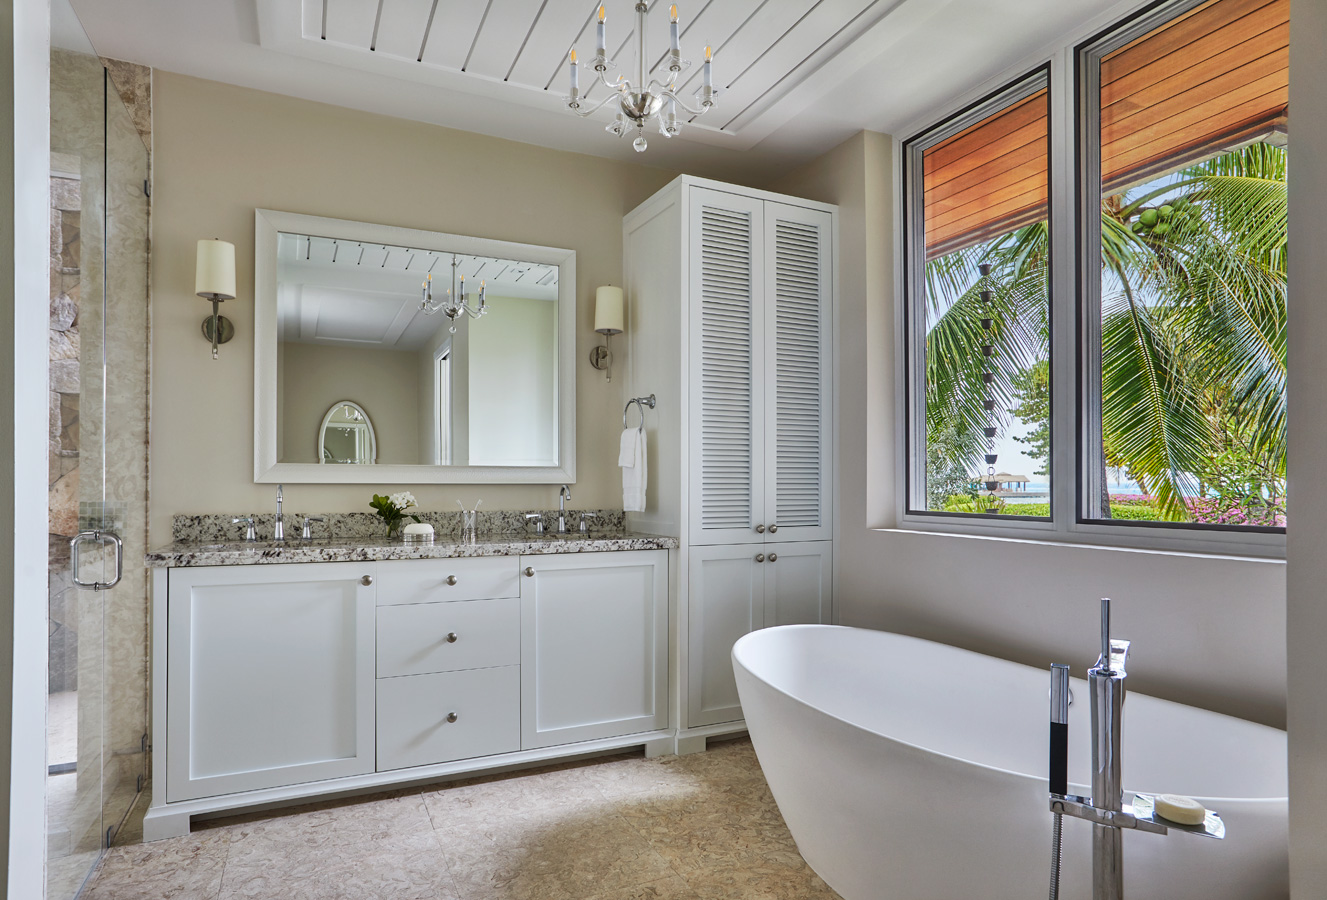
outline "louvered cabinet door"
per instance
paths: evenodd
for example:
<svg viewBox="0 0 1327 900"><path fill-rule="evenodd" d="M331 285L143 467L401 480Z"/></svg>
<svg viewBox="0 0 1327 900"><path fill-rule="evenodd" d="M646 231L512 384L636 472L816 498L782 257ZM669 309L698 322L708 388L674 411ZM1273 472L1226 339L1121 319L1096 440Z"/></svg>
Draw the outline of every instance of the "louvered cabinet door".
<svg viewBox="0 0 1327 900"><path fill-rule="evenodd" d="M765 438L765 391L762 374L765 340L763 245L763 201L701 188L691 188L689 229L690 395L690 544L705 545L763 542L764 536L755 526L764 521L765 463L761 445Z"/></svg>
<svg viewBox="0 0 1327 900"><path fill-rule="evenodd" d="M766 540L775 542L826 540L832 538L832 460L831 379L832 218L829 213L770 202L765 205L765 307L766 319L764 357L765 408L764 423Z"/></svg>

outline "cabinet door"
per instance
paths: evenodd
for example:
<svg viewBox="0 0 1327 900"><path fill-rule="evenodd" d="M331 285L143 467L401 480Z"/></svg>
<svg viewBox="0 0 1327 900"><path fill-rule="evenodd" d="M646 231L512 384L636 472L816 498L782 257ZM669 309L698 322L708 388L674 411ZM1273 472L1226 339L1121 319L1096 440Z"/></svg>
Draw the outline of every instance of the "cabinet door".
<svg viewBox="0 0 1327 900"><path fill-rule="evenodd" d="M739 720L742 716L731 659L732 646L739 638L763 625L765 564L756 562L756 555L763 555L763 547L738 545L718 547L691 547L689 554L688 657L687 727L695 727Z"/></svg>
<svg viewBox="0 0 1327 900"><path fill-rule="evenodd" d="M668 626L667 550L522 556L521 731L523 748L527 749L667 728Z"/></svg>
<svg viewBox="0 0 1327 900"><path fill-rule="evenodd" d="M832 541L785 543L766 546L764 609L764 627L779 625L828 623L831 617L832 575Z"/></svg>
<svg viewBox="0 0 1327 900"><path fill-rule="evenodd" d="M767 542L827 540L832 537L831 497L832 423L830 349L832 329L832 216L827 212L769 202L764 209L764 257L766 289L763 379L766 384L763 446L765 455L764 506Z"/></svg>
<svg viewBox="0 0 1327 900"><path fill-rule="evenodd" d="M762 252L763 202L745 197L701 188L691 188L689 217L689 367L691 371L690 492L690 544L762 543L764 535L754 530L765 518L765 468L762 447L765 438L765 387L761 373L765 350Z"/></svg>
<svg viewBox="0 0 1327 900"><path fill-rule="evenodd" d="M170 571L168 606L166 794L169 802L373 772L374 768L374 588L363 581L378 570L374 562L187 568Z"/></svg>

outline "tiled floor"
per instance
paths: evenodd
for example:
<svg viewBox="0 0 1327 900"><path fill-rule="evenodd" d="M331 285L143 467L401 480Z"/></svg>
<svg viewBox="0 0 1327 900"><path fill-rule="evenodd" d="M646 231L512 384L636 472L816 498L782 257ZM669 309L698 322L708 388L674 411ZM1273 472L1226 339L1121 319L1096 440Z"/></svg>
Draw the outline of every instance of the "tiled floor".
<svg viewBox="0 0 1327 900"><path fill-rule="evenodd" d="M110 849L85 900L380 900L837 900L837 896L802 861L769 792L748 740L713 744L707 753L647 760L639 756L621 756L503 776L494 776L198 824L189 837Z"/></svg>

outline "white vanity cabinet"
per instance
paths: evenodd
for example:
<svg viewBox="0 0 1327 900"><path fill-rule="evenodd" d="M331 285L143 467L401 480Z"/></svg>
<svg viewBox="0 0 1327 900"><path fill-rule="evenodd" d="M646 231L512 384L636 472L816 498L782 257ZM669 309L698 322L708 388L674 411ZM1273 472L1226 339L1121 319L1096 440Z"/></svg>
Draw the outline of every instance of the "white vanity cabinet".
<svg viewBox="0 0 1327 900"><path fill-rule="evenodd" d="M668 604L666 551L646 550L603 553L522 557L522 746L528 749L662 729L668 725Z"/></svg>
<svg viewBox="0 0 1327 900"><path fill-rule="evenodd" d="M293 566L237 566L170 569L166 620L170 653L165 659L170 688L166 696L166 742L155 747L159 767L163 749L167 776L163 779L167 801L180 801L368 773L374 770L374 581L379 563L330 563Z"/></svg>
<svg viewBox="0 0 1327 900"><path fill-rule="evenodd" d="M612 550L515 556L157 568L152 576L154 789L143 832L148 841L188 833L191 816L296 800L336 791L358 790L642 744L651 756L670 751L674 744L669 699L669 550Z"/></svg>
<svg viewBox="0 0 1327 900"><path fill-rule="evenodd" d="M677 689L680 706L679 753L703 748L707 738L743 729L730 658L732 642L750 630L775 624L832 621L834 337L836 207L683 175L623 218L624 283L628 304L625 397L656 395L656 406L645 418L649 461L646 511L626 515L629 528L679 536Z"/></svg>

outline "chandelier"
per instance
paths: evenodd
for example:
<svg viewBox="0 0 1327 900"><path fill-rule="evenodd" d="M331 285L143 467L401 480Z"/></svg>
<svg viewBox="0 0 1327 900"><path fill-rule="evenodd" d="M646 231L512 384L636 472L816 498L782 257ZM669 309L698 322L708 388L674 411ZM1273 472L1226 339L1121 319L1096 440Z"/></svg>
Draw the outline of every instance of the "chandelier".
<svg viewBox="0 0 1327 900"><path fill-rule="evenodd" d="M459 264L454 254L451 261L452 273L452 286L447 289L444 296L435 301L432 286L432 273L428 274L422 285L422 296L420 308L426 315L432 315L441 310L449 319L449 332L455 334L457 330L456 321L463 314L476 319L486 314L488 310L486 306L486 283L482 279L478 295L478 306L473 308L469 305L465 282L465 275L460 276L458 290L456 269Z"/></svg>
<svg viewBox="0 0 1327 900"><path fill-rule="evenodd" d="M678 120L678 107L693 117L702 115L712 107L715 94L712 81L712 55L710 46L704 47L703 84L695 93L701 108L692 110L676 93L678 78L691 64L681 58L677 5L670 6L670 29L671 47L667 57L668 75L664 81L653 79L646 81L647 69L646 21L649 4L644 0L635 3L636 21L636 78L634 82L619 75L614 82L608 81L606 71L615 65L606 58L606 24L605 7L600 5L598 14L596 55L591 63L598 78L612 94L590 108L583 108L580 94L577 54L574 48L570 51L570 93L566 99L568 107L581 117L590 116L609 103L616 100L618 107L614 122L605 127L608 132L620 137L632 129L638 134L632 145L637 152L643 152L649 146L643 134L646 124L657 117L660 133L669 138L680 133L681 124Z"/></svg>

